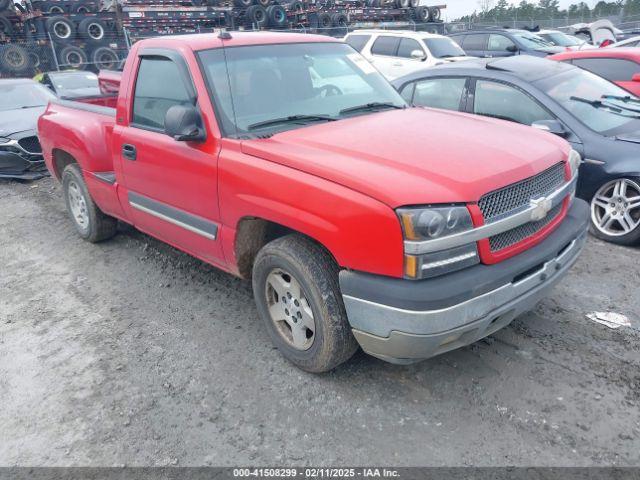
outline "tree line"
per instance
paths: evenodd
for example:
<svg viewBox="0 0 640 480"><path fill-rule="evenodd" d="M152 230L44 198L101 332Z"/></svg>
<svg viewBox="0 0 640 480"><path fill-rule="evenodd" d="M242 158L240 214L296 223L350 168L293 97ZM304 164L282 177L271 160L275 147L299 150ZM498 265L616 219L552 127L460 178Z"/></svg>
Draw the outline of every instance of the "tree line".
<svg viewBox="0 0 640 480"><path fill-rule="evenodd" d="M571 4L567 9L560 9L559 0L540 0L536 1L522 0L518 3L511 3L507 0L478 0L478 8L473 14L462 17L458 21L482 21L519 20L528 20L562 18L568 17L589 20L616 15L628 16L635 15L640 15L640 0L615 0L609 1L601 0L595 4L593 8L583 1Z"/></svg>

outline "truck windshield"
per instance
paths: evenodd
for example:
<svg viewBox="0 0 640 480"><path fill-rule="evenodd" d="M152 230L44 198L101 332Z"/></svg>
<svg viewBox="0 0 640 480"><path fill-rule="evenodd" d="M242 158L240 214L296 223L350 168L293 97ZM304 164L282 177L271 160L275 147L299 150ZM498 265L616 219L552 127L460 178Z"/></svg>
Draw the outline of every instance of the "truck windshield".
<svg viewBox="0 0 640 480"><path fill-rule="evenodd" d="M636 97L612 83L590 72L579 69L572 70L537 81L536 86L542 90L568 111L579 121L592 130L606 136L611 136L640 130L640 122L637 118L640 110L636 102L640 102Z"/></svg>
<svg viewBox="0 0 640 480"><path fill-rule="evenodd" d="M348 45L339 43L301 43L236 47L203 51L199 53L200 62L213 96L218 118L226 135L237 136L249 133L258 134L302 127L309 124L340 119L387 109L404 108L407 104L393 88L368 61Z"/></svg>

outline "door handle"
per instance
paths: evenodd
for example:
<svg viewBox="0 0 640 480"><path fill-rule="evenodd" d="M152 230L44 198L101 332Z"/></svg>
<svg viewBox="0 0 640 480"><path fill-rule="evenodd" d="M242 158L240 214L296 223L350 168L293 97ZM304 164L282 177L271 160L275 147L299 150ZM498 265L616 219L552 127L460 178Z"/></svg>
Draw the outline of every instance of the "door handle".
<svg viewBox="0 0 640 480"><path fill-rule="evenodd" d="M129 160L135 161L137 156L136 148L134 145L128 144L123 144L122 147L122 153L123 157Z"/></svg>

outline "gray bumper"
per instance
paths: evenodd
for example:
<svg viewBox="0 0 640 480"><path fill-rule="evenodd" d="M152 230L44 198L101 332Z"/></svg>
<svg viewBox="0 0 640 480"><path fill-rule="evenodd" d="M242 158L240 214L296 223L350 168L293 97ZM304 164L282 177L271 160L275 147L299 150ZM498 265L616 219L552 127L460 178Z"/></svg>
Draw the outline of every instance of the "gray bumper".
<svg viewBox="0 0 640 480"><path fill-rule="evenodd" d="M433 290L442 288L436 284L439 278L431 279L416 288L415 282L393 279L376 279L378 291L398 291L398 281L412 289L411 298L404 298L398 301L389 301L388 293L381 294L387 301L377 302L374 295L361 295L368 290L359 286L372 281L365 278L359 284L350 272L343 272L340 279L346 310L354 335L365 352L393 363L410 363L431 357L472 343L504 327L521 314L532 309L566 274L578 257L585 244L588 219L588 209L584 201L576 200L567 218L555 232L520 259L523 254L511 259L504 265L474 267L451 275L455 281L450 285L445 285L450 279L440 278L451 301L447 303L446 298L426 299L424 305L438 305L429 309L415 308L421 288L425 297L433 296ZM485 291L467 298L461 297L462 291L455 288L469 290L468 283L474 281L479 287L486 286ZM490 282L492 275L504 282L498 286ZM356 291L361 296L353 296ZM504 278L510 279L506 284Z"/></svg>

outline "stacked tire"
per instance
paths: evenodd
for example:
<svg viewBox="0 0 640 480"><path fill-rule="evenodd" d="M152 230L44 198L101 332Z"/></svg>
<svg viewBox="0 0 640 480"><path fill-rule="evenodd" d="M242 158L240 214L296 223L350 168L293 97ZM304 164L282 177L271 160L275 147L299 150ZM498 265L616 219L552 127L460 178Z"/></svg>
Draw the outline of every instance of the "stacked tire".
<svg viewBox="0 0 640 480"><path fill-rule="evenodd" d="M244 22L247 27L258 29L262 29L267 27L278 28L284 28L287 24L287 10L280 4L273 3L273 0L235 0L236 7L242 8L246 8L244 15Z"/></svg>

